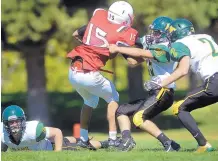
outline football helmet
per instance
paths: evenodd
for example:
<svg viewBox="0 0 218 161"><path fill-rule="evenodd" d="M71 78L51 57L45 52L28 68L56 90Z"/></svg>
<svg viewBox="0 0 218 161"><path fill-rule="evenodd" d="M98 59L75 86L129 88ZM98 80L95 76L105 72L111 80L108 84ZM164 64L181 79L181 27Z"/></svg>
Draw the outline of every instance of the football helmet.
<svg viewBox="0 0 218 161"><path fill-rule="evenodd" d="M133 15L133 10L132 6L128 3L124 1L119 1L115 2L110 6L108 11L108 15L107 19L112 23L117 24L121 24L127 26L131 26L133 22L134 14Z"/></svg>
<svg viewBox="0 0 218 161"><path fill-rule="evenodd" d="M24 111L19 106L15 105L11 105L7 107L6 107L3 112L2 117L3 121L3 125L6 130L10 136L16 137L20 137L17 140L21 139L23 133L26 127L26 119Z"/></svg>
<svg viewBox="0 0 218 161"><path fill-rule="evenodd" d="M195 30L193 25L189 20L185 19L178 19L174 20L171 24L168 29L168 36L170 40L171 41L173 42L179 39L184 38L184 37L195 33Z"/></svg>
<svg viewBox="0 0 218 161"><path fill-rule="evenodd" d="M164 42L167 41L167 29L168 29L170 25L173 20L171 18L163 16L159 17L158 17L151 23L153 24L149 25L149 29L151 33L149 36L147 34L147 40L146 40L148 44L153 43L153 44L158 43Z"/></svg>

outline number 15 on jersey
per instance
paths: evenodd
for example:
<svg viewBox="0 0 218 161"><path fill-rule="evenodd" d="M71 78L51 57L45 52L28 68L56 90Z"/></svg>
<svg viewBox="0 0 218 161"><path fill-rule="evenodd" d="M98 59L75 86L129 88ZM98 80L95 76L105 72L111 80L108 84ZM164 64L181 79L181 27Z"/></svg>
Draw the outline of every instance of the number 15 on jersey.
<svg viewBox="0 0 218 161"><path fill-rule="evenodd" d="M91 45L99 47L107 47L108 45L108 41L106 39L106 35L108 34L99 28L95 26L91 23L90 23L88 31L88 33L85 44L87 45Z"/></svg>

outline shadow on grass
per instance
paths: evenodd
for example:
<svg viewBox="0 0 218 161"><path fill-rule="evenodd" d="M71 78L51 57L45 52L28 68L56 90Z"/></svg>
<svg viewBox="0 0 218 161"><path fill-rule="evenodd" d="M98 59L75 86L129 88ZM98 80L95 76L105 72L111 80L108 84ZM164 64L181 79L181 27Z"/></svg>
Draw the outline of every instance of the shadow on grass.
<svg viewBox="0 0 218 161"><path fill-rule="evenodd" d="M193 149L182 149L178 152L195 152L196 150L196 148L191 148Z"/></svg>
<svg viewBox="0 0 218 161"><path fill-rule="evenodd" d="M142 152L148 151L151 152L159 152L163 151L164 153L164 149L162 148L137 148L137 151Z"/></svg>
<svg viewBox="0 0 218 161"><path fill-rule="evenodd" d="M161 152L161 151L165 152L166 151L162 148L137 148L137 151L143 152L147 151L156 152ZM181 149L177 152L194 152L197 150L193 148L191 149Z"/></svg>

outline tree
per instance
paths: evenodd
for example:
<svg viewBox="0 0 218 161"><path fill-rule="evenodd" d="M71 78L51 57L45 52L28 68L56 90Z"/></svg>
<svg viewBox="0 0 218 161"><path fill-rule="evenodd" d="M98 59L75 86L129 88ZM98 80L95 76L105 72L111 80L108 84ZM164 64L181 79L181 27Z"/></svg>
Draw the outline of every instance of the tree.
<svg viewBox="0 0 218 161"><path fill-rule="evenodd" d="M46 90L46 81L45 58L45 52L47 44L51 38L56 38L58 43L64 43L69 42L73 28L77 27L85 23L87 15L83 11L79 10L74 18L69 17L66 12L64 8L59 4L59 0L39 0L35 1L23 0L8 0L6 1L2 1L2 23L6 33L7 43L6 47L10 47L13 46L13 49L19 50L23 55L26 63L26 67L28 83L27 99L28 115L31 119L38 119L42 120L45 124L49 125L51 123L48 110L49 105L48 102L48 98Z"/></svg>

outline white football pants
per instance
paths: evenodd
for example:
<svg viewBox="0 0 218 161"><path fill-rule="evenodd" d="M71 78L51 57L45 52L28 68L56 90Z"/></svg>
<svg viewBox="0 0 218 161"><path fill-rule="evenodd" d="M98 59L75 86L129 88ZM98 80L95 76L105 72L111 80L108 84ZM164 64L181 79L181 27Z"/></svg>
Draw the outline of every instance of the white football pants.
<svg viewBox="0 0 218 161"><path fill-rule="evenodd" d="M96 108L98 104L99 100L99 97L103 98L107 103L109 103L113 101L118 102L119 102L119 95L113 83L109 80L102 76L99 71L93 71L86 73L74 70L70 68L69 71L69 79L71 83L76 90L82 97L84 101L84 104L89 106L93 108Z"/></svg>

